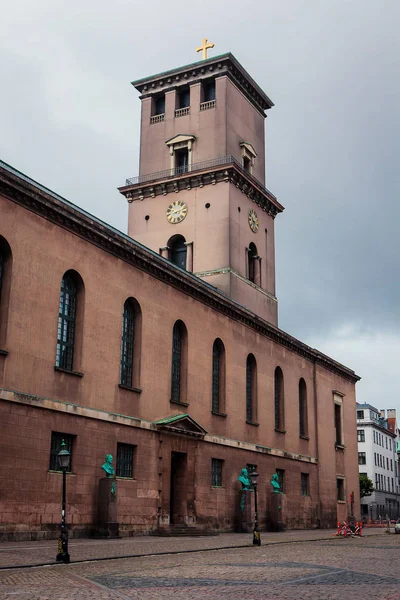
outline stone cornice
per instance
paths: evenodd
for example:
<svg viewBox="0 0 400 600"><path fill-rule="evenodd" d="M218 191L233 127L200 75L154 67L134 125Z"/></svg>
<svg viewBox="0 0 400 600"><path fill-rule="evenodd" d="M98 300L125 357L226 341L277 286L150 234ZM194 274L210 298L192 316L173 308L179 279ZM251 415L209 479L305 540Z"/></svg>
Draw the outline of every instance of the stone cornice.
<svg viewBox="0 0 400 600"><path fill-rule="evenodd" d="M188 85L192 85L204 79L208 79L214 77L226 76L235 83L240 90L260 113L265 117L264 111L275 105L273 103L239 62L230 52L219 56L197 62L171 70L155 75L131 82L134 87L140 92L143 98L171 90L183 84Z"/></svg>
<svg viewBox="0 0 400 600"><path fill-rule="evenodd" d="M129 203L146 198L159 196L199 187L203 187L209 185L215 185L222 182L231 183L273 218L279 213L283 211L283 206L277 201L276 197L265 188L261 184L257 185L256 180L246 176L241 168L233 164L213 167L199 171L185 173L171 177L123 186L118 189L125 197Z"/></svg>
<svg viewBox="0 0 400 600"><path fill-rule="evenodd" d="M0 194L16 203L80 237L124 261L209 306L219 312L311 361L316 363L354 383L360 379L353 371L304 344L231 300L192 274L182 270L129 237L91 215L4 163L0 161Z"/></svg>

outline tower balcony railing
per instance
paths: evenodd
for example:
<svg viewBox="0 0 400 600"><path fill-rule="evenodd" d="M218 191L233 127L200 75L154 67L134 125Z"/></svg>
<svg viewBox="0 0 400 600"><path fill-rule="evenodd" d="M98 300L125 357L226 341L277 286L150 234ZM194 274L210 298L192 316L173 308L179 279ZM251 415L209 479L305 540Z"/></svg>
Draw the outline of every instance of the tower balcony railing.
<svg viewBox="0 0 400 600"><path fill-rule="evenodd" d="M245 169L243 167L239 161L233 155L228 155L209 160L173 168L148 174L138 176L126 179L126 186L135 185L143 183L148 183L159 180L171 178L188 173L194 174L198 172L216 167L232 164L249 179L264 190L273 198L275 197L260 181Z"/></svg>
<svg viewBox="0 0 400 600"><path fill-rule="evenodd" d="M190 106L189 106L187 107L186 107L178 109L175 110L175 117L179 117L187 115L190 113Z"/></svg>
<svg viewBox="0 0 400 600"><path fill-rule="evenodd" d="M165 117L165 113L161 113L163 114L158 114L150 117L150 122L151 124L160 122L164 121Z"/></svg>
<svg viewBox="0 0 400 600"><path fill-rule="evenodd" d="M215 99L213 100L204 102L200 104L200 111L203 111L217 107L216 106L216 101Z"/></svg>

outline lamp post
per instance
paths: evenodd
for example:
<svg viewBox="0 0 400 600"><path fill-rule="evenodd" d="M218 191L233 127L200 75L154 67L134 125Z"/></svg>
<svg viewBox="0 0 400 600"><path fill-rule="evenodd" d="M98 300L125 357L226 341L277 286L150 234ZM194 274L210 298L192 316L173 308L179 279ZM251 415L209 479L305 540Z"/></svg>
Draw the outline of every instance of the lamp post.
<svg viewBox="0 0 400 600"><path fill-rule="evenodd" d="M257 494L257 479L259 475L256 471L252 471L250 475L252 484L254 489L254 497L255 513L254 517L253 540L253 545L257 545L260 546L261 544L260 531L258 525L258 517Z"/></svg>
<svg viewBox="0 0 400 600"><path fill-rule="evenodd" d="M61 533L58 543L58 549L59 551L56 557L56 561L67 563L70 563L70 556L68 552L68 534L66 522L66 473L69 467L70 453L67 448L64 440L62 440L61 449L57 456L59 464L62 470L63 476L62 503L62 510Z"/></svg>

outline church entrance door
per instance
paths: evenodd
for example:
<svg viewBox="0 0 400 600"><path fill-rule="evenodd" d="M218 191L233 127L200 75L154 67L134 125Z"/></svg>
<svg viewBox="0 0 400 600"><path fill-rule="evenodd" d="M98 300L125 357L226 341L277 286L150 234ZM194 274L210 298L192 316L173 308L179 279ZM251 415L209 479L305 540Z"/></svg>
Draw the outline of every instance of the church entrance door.
<svg viewBox="0 0 400 600"><path fill-rule="evenodd" d="M182 524L186 522L187 512L187 454L179 452L171 452L171 472L170 495L170 524Z"/></svg>

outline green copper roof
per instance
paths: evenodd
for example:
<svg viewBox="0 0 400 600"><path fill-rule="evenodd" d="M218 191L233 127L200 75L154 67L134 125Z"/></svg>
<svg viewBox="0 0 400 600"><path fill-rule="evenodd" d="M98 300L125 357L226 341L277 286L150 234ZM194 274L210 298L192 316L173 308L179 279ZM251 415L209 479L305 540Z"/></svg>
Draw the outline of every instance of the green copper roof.
<svg viewBox="0 0 400 600"><path fill-rule="evenodd" d="M154 422L154 423L158 425L163 424L169 424L186 417L190 417L189 416L188 414L178 414L168 417L164 418Z"/></svg>

